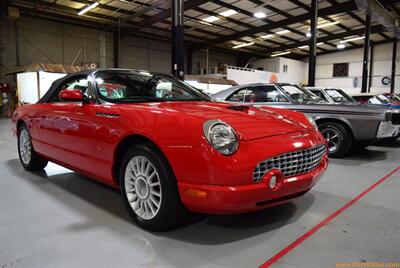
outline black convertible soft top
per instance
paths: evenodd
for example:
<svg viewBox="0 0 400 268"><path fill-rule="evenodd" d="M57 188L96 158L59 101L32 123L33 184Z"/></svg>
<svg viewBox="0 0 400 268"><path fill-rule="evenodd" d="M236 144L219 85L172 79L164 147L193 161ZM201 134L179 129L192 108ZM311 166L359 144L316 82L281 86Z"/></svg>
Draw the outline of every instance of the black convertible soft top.
<svg viewBox="0 0 400 268"><path fill-rule="evenodd" d="M39 103L45 103L49 101L53 95L56 89L65 81L73 77L78 76L88 76L93 73L96 72L100 71L111 72L138 72L136 73L144 72L149 73L152 75L156 75L160 73L144 71L145 70L126 69L110 68L112 69L93 69L85 70L69 74L65 76L54 81L47 92L46 93L38 102ZM170 75L162 74L168 76Z"/></svg>
<svg viewBox="0 0 400 268"><path fill-rule="evenodd" d="M45 103L49 101L57 88L66 80L67 80L78 75L85 75L87 76L95 70L91 69L92 70L86 70L70 74L67 75L54 81L47 92L46 93L38 102L39 103Z"/></svg>

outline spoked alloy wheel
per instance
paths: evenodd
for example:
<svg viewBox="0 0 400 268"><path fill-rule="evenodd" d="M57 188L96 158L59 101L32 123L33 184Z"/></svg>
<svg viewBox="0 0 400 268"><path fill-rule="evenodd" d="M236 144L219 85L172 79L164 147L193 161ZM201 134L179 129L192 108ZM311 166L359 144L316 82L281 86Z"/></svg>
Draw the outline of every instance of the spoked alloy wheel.
<svg viewBox="0 0 400 268"><path fill-rule="evenodd" d="M326 128L322 130L321 129L321 133L327 141L330 154L336 152L341 146L343 141L341 137L341 133L337 130L332 128Z"/></svg>
<svg viewBox="0 0 400 268"><path fill-rule="evenodd" d="M187 212L181 201L175 176L166 158L160 150L153 144L149 142L143 142L143 143L131 146L123 155L120 170L119 176L122 198L130 216L138 225L148 230L157 231L167 230L173 228L183 219Z"/></svg>
<svg viewBox="0 0 400 268"><path fill-rule="evenodd" d="M30 136L26 128L22 128L20 132L19 141L19 151L21 160L24 165L29 165L32 155L32 145Z"/></svg>
<svg viewBox="0 0 400 268"><path fill-rule="evenodd" d="M125 189L128 201L134 213L142 219L147 220L153 219L157 214L161 206L162 196L160 177L154 166L148 158L144 156L134 156L128 163L125 173Z"/></svg>
<svg viewBox="0 0 400 268"><path fill-rule="evenodd" d="M319 130L326 140L328 145L328 149L329 157L343 157L347 155L353 145L353 137L351 131L346 127L342 124L338 122L325 122L318 125Z"/></svg>
<svg viewBox="0 0 400 268"><path fill-rule="evenodd" d="M44 168L48 163L48 161L35 152L32 142L32 139L28 129L23 123L18 130L18 150L20 161L23 167L27 170L40 170Z"/></svg>

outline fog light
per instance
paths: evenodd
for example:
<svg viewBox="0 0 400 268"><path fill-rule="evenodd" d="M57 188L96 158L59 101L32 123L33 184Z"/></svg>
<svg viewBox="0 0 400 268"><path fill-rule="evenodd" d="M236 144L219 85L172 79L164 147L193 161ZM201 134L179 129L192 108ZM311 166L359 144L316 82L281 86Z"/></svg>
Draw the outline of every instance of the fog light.
<svg viewBox="0 0 400 268"><path fill-rule="evenodd" d="M275 188L275 187L277 183L277 177L274 175L270 178L269 183L269 188L271 189Z"/></svg>

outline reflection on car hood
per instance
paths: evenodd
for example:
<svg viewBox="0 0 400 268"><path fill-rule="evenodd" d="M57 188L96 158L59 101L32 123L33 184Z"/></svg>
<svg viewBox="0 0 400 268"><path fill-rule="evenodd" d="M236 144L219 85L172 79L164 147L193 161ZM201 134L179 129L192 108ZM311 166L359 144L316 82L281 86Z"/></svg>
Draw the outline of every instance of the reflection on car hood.
<svg viewBox="0 0 400 268"><path fill-rule="evenodd" d="M143 108L153 113L173 116L184 115L202 119L201 122L212 119L218 119L225 122L235 129L243 140L252 140L265 137L297 132L307 132L314 129L303 122L298 122L297 119L291 117L293 112L280 109L268 108L259 109L249 106L241 106L216 102L177 101L175 102L166 102L119 105L122 108L135 110L139 108L143 113ZM132 111L132 116L135 116L135 111ZM303 118L302 114L297 114Z"/></svg>
<svg viewBox="0 0 400 268"><path fill-rule="evenodd" d="M368 114L379 115L391 109L387 107L367 105L337 104L292 104L274 103L269 105L276 106L289 109L294 109L298 111L309 111L325 113L333 113L354 114Z"/></svg>

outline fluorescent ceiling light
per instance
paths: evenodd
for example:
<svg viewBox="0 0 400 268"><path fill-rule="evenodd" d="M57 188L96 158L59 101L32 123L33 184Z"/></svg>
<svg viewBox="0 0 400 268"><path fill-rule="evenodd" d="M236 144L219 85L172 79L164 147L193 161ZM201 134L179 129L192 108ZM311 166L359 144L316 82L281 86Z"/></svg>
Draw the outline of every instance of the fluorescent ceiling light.
<svg viewBox="0 0 400 268"><path fill-rule="evenodd" d="M308 48L308 45L302 45L304 46L300 46L297 48L302 49ZM320 42L315 45L319 46L325 44L323 43L325 42Z"/></svg>
<svg viewBox="0 0 400 268"><path fill-rule="evenodd" d="M339 49L344 49L346 46L343 44L338 44L337 47Z"/></svg>
<svg viewBox="0 0 400 268"><path fill-rule="evenodd" d="M238 13L237 11L230 9L229 10L219 13L219 15L226 17L228 17Z"/></svg>
<svg viewBox="0 0 400 268"><path fill-rule="evenodd" d="M358 40L364 39L364 36L359 36L361 37L356 37L343 40L340 41L340 43L344 43Z"/></svg>
<svg viewBox="0 0 400 268"><path fill-rule="evenodd" d="M339 21L335 21L333 22L325 23L317 26L318 30L320 28L323 28L335 25L339 23Z"/></svg>
<svg viewBox="0 0 400 268"><path fill-rule="evenodd" d="M253 15L254 17L259 19L266 18L266 14L264 12L258 11L260 12L255 12Z"/></svg>
<svg viewBox="0 0 400 268"><path fill-rule="evenodd" d="M82 15L91 10L95 8L99 5L99 2L95 2L85 8L78 12L78 15Z"/></svg>
<svg viewBox="0 0 400 268"><path fill-rule="evenodd" d="M215 16L211 16L207 17L201 20L203 20L203 21L211 23L212 22L219 20L219 18Z"/></svg>
<svg viewBox="0 0 400 268"><path fill-rule="evenodd" d="M201 20L202 21L196 21L198 22L205 25L210 26L214 26L212 24Z"/></svg>
<svg viewBox="0 0 400 268"><path fill-rule="evenodd" d="M273 34L266 34L268 35L259 36L264 39L270 38L274 36Z"/></svg>
<svg viewBox="0 0 400 268"><path fill-rule="evenodd" d="M232 47L235 49L248 46L254 45L254 42L249 42L251 43L245 43L234 46Z"/></svg>
<svg viewBox="0 0 400 268"><path fill-rule="evenodd" d="M282 52L270 55L272 56L270 57L274 57L284 55L292 53L289 51L285 51L287 52Z"/></svg>
<svg viewBox="0 0 400 268"><path fill-rule="evenodd" d="M281 30L283 31L276 32L276 34L280 35L285 34L291 32L288 30Z"/></svg>

